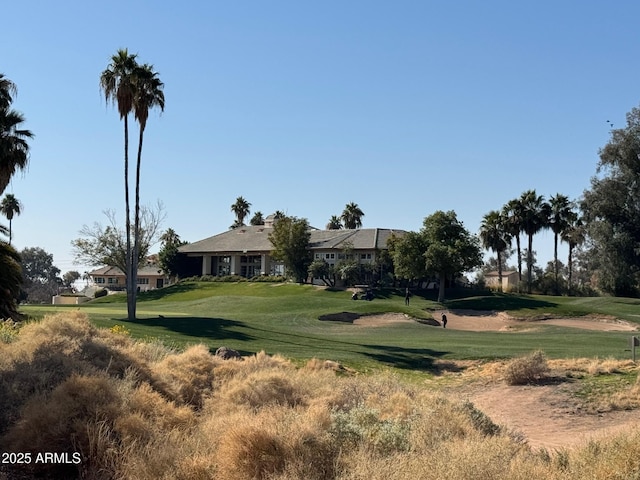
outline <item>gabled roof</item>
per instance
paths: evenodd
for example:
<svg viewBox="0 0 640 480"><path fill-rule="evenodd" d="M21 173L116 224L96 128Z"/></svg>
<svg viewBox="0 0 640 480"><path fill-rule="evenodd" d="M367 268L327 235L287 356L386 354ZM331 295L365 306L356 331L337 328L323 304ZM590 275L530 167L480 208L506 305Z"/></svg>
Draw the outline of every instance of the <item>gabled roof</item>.
<svg viewBox="0 0 640 480"><path fill-rule="evenodd" d="M268 237L274 228L265 226L245 226L224 232L178 248L180 252L188 254L227 253L266 253L274 249ZM357 250L369 250L386 248L387 241L393 234L401 236L406 232L399 230L373 228L371 229L310 230L310 248L314 250L335 249L345 249L348 245Z"/></svg>
<svg viewBox="0 0 640 480"><path fill-rule="evenodd" d="M121 269L115 267L105 266L90 272L89 271L89 275L94 276L125 276ZM146 265L138 268L138 276L153 276L164 275L160 267L156 265Z"/></svg>

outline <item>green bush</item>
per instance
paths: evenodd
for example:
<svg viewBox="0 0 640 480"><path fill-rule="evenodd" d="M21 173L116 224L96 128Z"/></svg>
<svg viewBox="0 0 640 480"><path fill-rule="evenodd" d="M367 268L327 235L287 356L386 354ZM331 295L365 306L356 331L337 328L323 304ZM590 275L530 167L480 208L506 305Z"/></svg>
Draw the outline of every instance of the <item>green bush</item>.
<svg viewBox="0 0 640 480"><path fill-rule="evenodd" d="M522 385L539 383L547 378L550 370L548 366L546 358L544 354L540 349L527 356L513 359L508 365L506 370L505 377L506 382L510 385Z"/></svg>

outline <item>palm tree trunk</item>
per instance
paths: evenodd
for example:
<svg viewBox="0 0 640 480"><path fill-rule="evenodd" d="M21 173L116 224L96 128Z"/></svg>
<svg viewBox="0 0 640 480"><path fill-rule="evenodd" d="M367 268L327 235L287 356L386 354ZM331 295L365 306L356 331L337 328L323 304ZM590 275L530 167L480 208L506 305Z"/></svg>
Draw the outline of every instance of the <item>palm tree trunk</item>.
<svg viewBox="0 0 640 480"><path fill-rule="evenodd" d="M135 294L133 290L132 262L131 239L130 205L129 192L128 169L128 114L124 118L124 123L125 165L124 170L125 192L125 202L126 216L125 220L126 226L126 251L125 255L126 270L127 311L128 313L128 320L131 321L135 320Z"/></svg>
<svg viewBox="0 0 640 480"><path fill-rule="evenodd" d="M554 232L554 263L555 285L555 294L557 295L559 294L558 275L558 234Z"/></svg>
<svg viewBox="0 0 640 480"><path fill-rule="evenodd" d="M140 187L141 165L141 157L144 132L144 127L142 124L140 128L138 150L137 154L136 175L135 198L135 205L134 236L134 243L132 263L132 274L134 281L134 303L133 307L135 316L137 293L137 274L139 263L139 256L140 218L140 198L139 193Z"/></svg>
<svg viewBox="0 0 640 480"><path fill-rule="evenodd" d="M503 291L502 285L503 285L502 275L501 254L500 250L496 250L498 265L498 291L501 292Z"/></svg>
<svg viewBox="0 0 640 480"><path fill-rule="evenodd" d="M527 274L527 293L531 295L532 287L532 262L533 258L532 245L532 241L533 235L529 233L528 238L527 266L528 269Z"/></svg>
<svg viewBox="0 0 640 480"><path fill-rule="evenodd" d="M517 253L519 279L520 284L522 281L522 266L521 245L520 238L519 234L516 235Z"/></svg>
<svg viewBox="0 0 640 480"><path fill-rule="evenodd" d="M439 285L438 302L441 303L444 301L445 297L445 291L446 273L442 271L439 275Z"/></svg>
<svg viewBox="0 0 640 480"><path fill-rule="evenodd" d="M12 237L12 220L10 217L9 222L9 245L11 245Z"/></svg>
<svg viewBox="0 0 640 480"><path fill-rule="evenodd" d="M568 285L569 295L571 295L572 281L572 254L573 248L571 244L569 244L568 265Z"/></svg>

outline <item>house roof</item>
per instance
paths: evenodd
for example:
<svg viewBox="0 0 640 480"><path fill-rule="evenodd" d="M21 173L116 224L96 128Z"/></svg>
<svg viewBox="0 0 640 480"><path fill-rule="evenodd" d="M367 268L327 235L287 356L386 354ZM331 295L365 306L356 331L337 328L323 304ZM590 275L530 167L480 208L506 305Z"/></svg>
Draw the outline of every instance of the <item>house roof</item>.
<svg viewBox="0 0 640 480"><path fill-rule="evenodd" d="M269 239L269 234L273 231L273 227L261 226L244 226L218 234L208 238L179 247L180 252L193 255L209 253L229 253L268 252L274 249ZM386 248L387 240L393 235L404 235L403 230L373 228L371 229L310 230L310 248L314 250L335 249L343 249L349 245L356 250Z"/></svg>
<svg viewBox="0 0 640 480"><path fill-rule="evenodd" d="M125 276L121 269L115 267L105 266L90 272L89 271L89 275L94 276ZM163 276L164 274L160 268L156 265L146 265L138 268L138 276Z"/></svg>

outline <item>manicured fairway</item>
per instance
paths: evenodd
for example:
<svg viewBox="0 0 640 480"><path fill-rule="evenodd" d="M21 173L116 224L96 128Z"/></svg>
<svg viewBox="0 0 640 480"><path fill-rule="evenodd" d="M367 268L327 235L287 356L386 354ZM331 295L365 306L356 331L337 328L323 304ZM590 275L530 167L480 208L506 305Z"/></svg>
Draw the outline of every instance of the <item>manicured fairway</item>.
<svg viewBox="0 0 640 480"><path fill-rule="evenodd" d="M138 321L126 322L126 306L123 294L102 298L84 305L68 307L26 306L21 311L34 317L70 309L84 311L94 323L101 327L124 325L134 337L155 338L176 346L203 342L212 349L224 345L248 354L263 350L299 360L315 357L339 361L360 370L389 366L401 369L432 370L434 360L507 358L541 348L551 358L596 357L630 358L628 347L630 332L599 332L543 325L532 331L510 332L475 332L444 329L415 322L407 322L384 326L362 326L344 322L318 320L321 315L350 311L362 315L393 312L405 313L415 318L430 318L432 310L444 307L429 297L415 295L408 307L404 305L404 296L391 291L383 292L373 301L351 301L349 292L327 290L305 285L256 283L212 283L185 283L141 295L138 304ZM485 309L502 309L518 316L532 316L544 314L565 315L606 314L632 321L640 320L640 301L633 299L548 297L536 296L493 295L458 298L447 302L444 308Z"/></svg>

